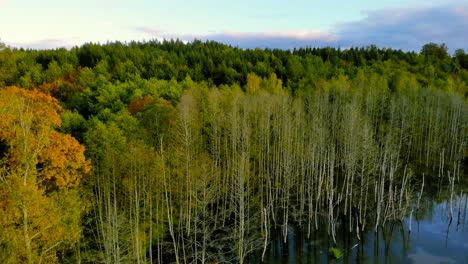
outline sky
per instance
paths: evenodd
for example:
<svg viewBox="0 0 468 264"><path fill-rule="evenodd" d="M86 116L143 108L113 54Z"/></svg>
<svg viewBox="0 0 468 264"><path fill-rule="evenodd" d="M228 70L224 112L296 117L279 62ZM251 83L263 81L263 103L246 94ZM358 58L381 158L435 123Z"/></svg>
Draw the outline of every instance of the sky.
<svg viewBox="0 0 468 264"><path fill-rule="evenodd" d="M64 47L68 48L88 42L103 43L110 41L147 41L155 39L177 39L188 41L195 39L218 41L243 48L275 48L288 49L307 46L318 47L331 46L344 48L374 44L380 47L419 51L423 45L431 42L447 44L451 51L460 48L468 50L468 0L319 0L188 0L134 0L130 1L118 0L83 0L79 1L51 0L0 0L0 41L14 47L42 49Z"/></svg>

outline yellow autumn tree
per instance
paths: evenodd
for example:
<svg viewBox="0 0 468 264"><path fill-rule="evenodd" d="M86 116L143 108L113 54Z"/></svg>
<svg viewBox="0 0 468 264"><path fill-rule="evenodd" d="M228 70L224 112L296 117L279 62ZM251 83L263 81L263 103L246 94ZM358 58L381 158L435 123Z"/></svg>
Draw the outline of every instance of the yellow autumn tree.
<svg viewBox="0 0 468 264"><path fill-rule="evenodd" d="M247 75L246 84L246 91L250 94L256 94L260 90L260 86L262 79L262 78L258 76L254 73L250 73Z"/></svg>
<svg viewBox="0 0 468 264"><path fill-rule="evenodd" d="M0 90L0 263L53 263L57 261L56 251L74 244L78 240L80 232L80 215L84 206L80 200L78 185L82 177L88 173L91 168L89 163L84 156L84 148L72 136L59 133L55 129L60 126L59 112L62 110L55 98L35 90L29 91L13 87L7 87Z"/></svg>

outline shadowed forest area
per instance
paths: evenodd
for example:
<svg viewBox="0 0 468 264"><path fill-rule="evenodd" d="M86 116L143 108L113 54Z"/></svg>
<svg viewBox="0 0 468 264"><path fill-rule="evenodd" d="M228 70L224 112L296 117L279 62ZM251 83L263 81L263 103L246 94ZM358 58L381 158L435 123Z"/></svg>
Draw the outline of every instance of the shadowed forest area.
<svg viewBox="0 0 468 264"><path fill-rule="evenodd" d="M361 240L368 231L383 232L395 224L403 224L411 232L412 219L422 213L427 193L439 193L438 202L446 201L449 222L468 227L468 149L468 54L459 48L452 56L444 44L426 43L419 53L373 47L343 49L331 48L302 48L293 50L241 49L214 42L196 41L189 43L177 41L88 44L70 49L27 50L5 47L0 50L0 263L240 263L261 262L277 239L287 242L290 226L300 228L302 237L326 236L334 246L344 233Z"/></svg>

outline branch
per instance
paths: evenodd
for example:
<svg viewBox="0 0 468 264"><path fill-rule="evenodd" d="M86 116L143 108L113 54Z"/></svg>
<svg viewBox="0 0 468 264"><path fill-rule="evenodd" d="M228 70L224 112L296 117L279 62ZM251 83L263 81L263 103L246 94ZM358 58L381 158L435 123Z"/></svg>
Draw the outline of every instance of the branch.
<svg viewBox="0 0 468 264"><path fill-rule="evenodd" d="M58 242L52 246L50 247L46 250L41 253L41 255L39 263L40 264L42 263L43 255L49 251L56 247L60 244L64 242L65 241L60 241Z"/></svg>

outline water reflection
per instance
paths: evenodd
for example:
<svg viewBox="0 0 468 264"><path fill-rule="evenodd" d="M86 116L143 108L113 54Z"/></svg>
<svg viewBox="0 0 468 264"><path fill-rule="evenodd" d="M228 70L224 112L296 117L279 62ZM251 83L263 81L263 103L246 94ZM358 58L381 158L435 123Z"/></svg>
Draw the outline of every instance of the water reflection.
<svg viewBox="0 0 468 264"><path fill-rule="evenodd" d="M355 234L343 229L342 225L337 227L337 242L336 246L324 228L313 233L308 239L306 229L293 225L288 225L288 236L285 244L280 229L272 231L273 240L270 244L264 259L264 263L416 263L430 264L435 263L468 263L468 222L466 218L466 206L457 211L452 221L450 221L450 203L446 201L437 203L426 200L423 209L415 212L411 222L413 231L409 232L410 221L409 216L405 221L388 223L376 233L372 228L361 235L361 240L358 240ZM330 247L337 247L342 251L343 257L338 260L333 259L328 253ZM251 263L261 263L261 253L250 258ZM320 226L326 226L325 222Z"/></svg>

